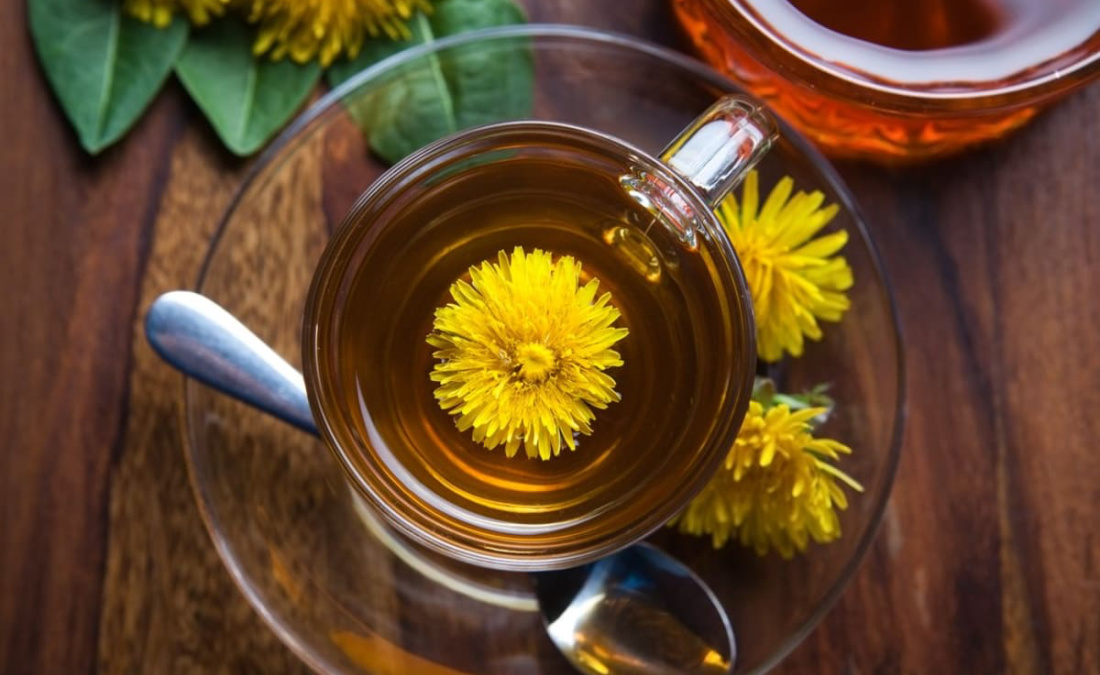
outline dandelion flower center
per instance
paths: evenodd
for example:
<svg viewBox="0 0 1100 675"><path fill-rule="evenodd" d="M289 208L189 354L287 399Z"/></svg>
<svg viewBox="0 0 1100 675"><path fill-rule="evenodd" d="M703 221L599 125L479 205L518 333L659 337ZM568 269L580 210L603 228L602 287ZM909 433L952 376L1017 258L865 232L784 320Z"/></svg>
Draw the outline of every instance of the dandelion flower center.
<svg viewBox="0 0 1100 675"><path fill-rule="evenodd" d="M553 352L542 344L536 343L524 343L517 349L517 358L520 368L520 373L527 382L535 382L544 380L556 366L556 360Z"/></svg>
<svg viewBox="0 0 1100 675"><path fill-rule="evenodd" d="M260 25L254 51L258 54L268 53L277 60L287 56L301 64L317 58L323 66L328 66L338 55L357 56L367 38L385 36L393 40L408 39L411 34L407 23L417 11L430 11L431 7L427 0L235 0L246 9L249 21Z"/></svg>
<svg viewBox="0 0 1100 675"><path fill-rule="evenodd" d="M432 332L426 337L437 360L429 377L440 386L433 392L441 408L453 416L460 431L471 430L472 438L489 449L502 445L510 458L523 446L526 456L547 459L560 453L563 446L575 450L575 434L591 435L595 412L620 399L614 380L605 370L624 365L619 353L611 348L628 334L627 329L613 325L620 316L608 292L596 297L600 280L592 278L582 284L582 266L571 256L554 257L538 248L529 253L519 246L509 255L501 250L495 262L485 262L469 269L469 282L461 278L449 287L453 302L436 309Z"/></svg>

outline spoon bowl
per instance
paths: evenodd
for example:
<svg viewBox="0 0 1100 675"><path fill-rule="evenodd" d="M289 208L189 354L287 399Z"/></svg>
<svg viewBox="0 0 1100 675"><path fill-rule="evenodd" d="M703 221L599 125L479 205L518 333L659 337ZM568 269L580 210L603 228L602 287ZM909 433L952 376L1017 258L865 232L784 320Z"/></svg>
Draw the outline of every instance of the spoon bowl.
<svg viewBox="0 0 1100 675"><path fill-rule="evenodd" d="M555 645L578 670L595 675L715 675L730 672L735 656L735 641L728 618L710 589L686 566L647 543L638 543L587 566L536 575L536 594L549 636Z"/></svg>

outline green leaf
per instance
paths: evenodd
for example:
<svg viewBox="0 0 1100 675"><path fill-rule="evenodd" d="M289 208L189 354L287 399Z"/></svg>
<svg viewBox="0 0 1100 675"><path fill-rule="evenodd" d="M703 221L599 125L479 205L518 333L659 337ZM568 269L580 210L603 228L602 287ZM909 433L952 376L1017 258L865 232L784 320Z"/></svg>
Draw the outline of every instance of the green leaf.
<svg viewBox="0 0 1100 675"><path fill-rule="evenodd" d="M237 155L246 156L261 148L268 139L286 123L307 98L320 76L320 66L315 62L303 65L286 60L276 61L252 55L253 31L239 19L226 17L194 33L176 67L176 73L191 97L203 112L226 147Z"/></svg>
<svg viewBox="0 0 1100 675"><path fill-rule="evenodd" d="M90 153L95 154L121 138L148 106L163 84L186 42L188 27L186 21L176 20L162 30L122 14L121 2L109 0L28 0L29 27L43 69L68 118L76 130L81 144Z"/></svg>
<svg viewBox="0 0 1100 675"><path fill-rule="evenodd" d="M354 99L348 109L363 129L374 152L385 161L394 163L423 146L446 135L477 125L530 116L533 96L533 64L529 48L524 41L499 41L491 45L473 44L449 50L444 55L432 54L405 64L396 71L370 95ZM418 14L410 21L411 39L401 42L379 39L368 41L356 59L333 64L328 71L328 80L334 87L382 59L414 45L432 43L443 37L477 29L525 22L525 17L521 9L509 0L438 0L430 15Z"/></svg>
<svg viewBox="0 0 1100 675"><path fill-rule="evenodd" d="M457 128L462 129L530 114L533 92L533 65L529 49L516 49L510 60L503 60L499 49L487 49L479 45L471 45L458 51L455 58L443 59L441 64L444 75L453 96L453 107ZM522 11L510 1L487 2L483 0L449 0L437 4L430 23L437 35L450 35L485 27L523 23L526 18ZM505 46L511 50L518 46L513 42Z"/></svg>
<svg viewBox="0 0 1100 675"><path fill-rule="evenodd" d="M456 131L452 100L437 57L433 55L406 64L396 71L370 96L351 100L349 110L363 129L374 152L388 162L393 163L425 144ZM362 68L414 45L432 41L433 32L425 15L418 12L410 22L411 39L401 42L379 39L368 41L354 62L341 62L330 67L327 78L334 84L357 73Z"/></svg>
<svg viewBox="0 0 1100 675"><path fill-rule="evenodd" d="M766 377L755 377L752 399L761 404L766 410L778 405L785 405L791 410L799 410L818 407L825 408L824 412L816 416L810 421L813 426L819 426L828 420L836 405L834 400L827 393L831 385L827 383L818 384L809 390L799 394L787 394L779 392L774 381Z"/></svg>

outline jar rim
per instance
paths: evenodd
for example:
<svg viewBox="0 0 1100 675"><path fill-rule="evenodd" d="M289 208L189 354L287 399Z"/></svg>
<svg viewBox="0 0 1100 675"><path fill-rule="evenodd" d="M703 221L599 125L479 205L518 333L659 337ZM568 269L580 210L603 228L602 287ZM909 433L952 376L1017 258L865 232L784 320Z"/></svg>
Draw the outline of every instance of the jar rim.
<svg viewBox="0 0 1100 675"><path fill-rule="evenodd" d="M1100 5L1080 4L1089 13L1088 22L1071 13L1056 17L1040 31L1017 30L969 45L918 51L895 49L851 37L820 25L788 2L762 2L758 0L714 0L733 9L740 21L720 19L724 28L737 36L744 48L763 65L807 86L830 92L854 85L877 93L901 110L910 109L924 113L930 110L975 107L985 110L1040 102L1066 92L1081 79L1100 76ZM991 50L1010 47L1014 61L1001 65L990 59ZM1057 31L1069 32L1064 50L1052 50L1050 43ZM790 35L811 36L819 46L816 54ZM1025 56L1041 51L1054 56ZM726 13L715 9L715 18Z"/></svg>

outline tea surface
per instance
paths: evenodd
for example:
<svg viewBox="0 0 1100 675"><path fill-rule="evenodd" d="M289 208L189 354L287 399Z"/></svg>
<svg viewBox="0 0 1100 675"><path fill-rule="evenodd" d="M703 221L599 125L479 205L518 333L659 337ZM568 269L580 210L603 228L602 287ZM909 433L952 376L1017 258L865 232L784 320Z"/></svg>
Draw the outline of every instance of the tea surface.
<svg viewBox="0 0 1100 675"><path fill-rule="evenodd" d="M347 317L337 335L341 375L348 407L359 412L356 431L367 451L374 453L407 490L406 499L422 501L459 519L496 529L516 525L550 533L557 524L591 518L608 509L631 509L642 515L654 505L645 499L684 480L684 469L696 453L703 451L736 377L732 360L739 350L730 281L717 244L702 236L696 251L685 248L627 196L605 168L566 166L549 157L503 157L432 185L371 240L347 297ZM577 448L547 460L505 456L502 446L490 451L456 427L455 418L440 409L429 375L435 361L427 341L436 309L452 300L447 289L459 278L469 279L468 269L518 246L572 256L583 265L582 283L595 276L622 314L615 324L629 329L629 335L615 346L625 365L607 370L623 399L595 412L591 436L576 435Z"/></svg>

